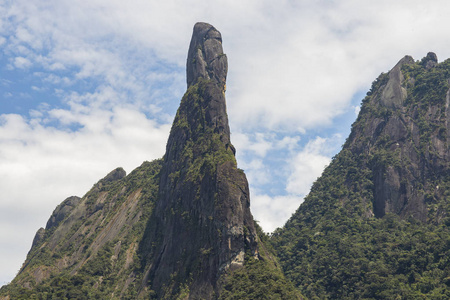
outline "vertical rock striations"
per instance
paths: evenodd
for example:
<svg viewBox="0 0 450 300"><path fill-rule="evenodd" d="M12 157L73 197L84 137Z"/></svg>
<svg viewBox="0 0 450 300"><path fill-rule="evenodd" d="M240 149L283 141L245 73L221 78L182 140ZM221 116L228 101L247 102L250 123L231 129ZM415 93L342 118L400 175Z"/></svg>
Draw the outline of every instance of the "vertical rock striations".
<svg viewBox="0 0 450 300"><path fill-rule="evenodd" d="M257 256L256 233L253 218L250 212L249 189L245 174L237 168L234 148L230 142L230 136L224 92L227 72L227 59L222 49L221 35L213 26L203 23L197 23L194 28L187 61L187 77L188 89L182 100L174 121L168 141L160 178L159 200L155 209L155 229L150 239L153 243L158 240L157 245L147 251L153 259L148 277L158 294L164 294L168 297L180 292L180 282L190 287L190 297L194 299L205 298L210 299L217 290L219 278L226 270L243 267L245 251Z"/></svg>

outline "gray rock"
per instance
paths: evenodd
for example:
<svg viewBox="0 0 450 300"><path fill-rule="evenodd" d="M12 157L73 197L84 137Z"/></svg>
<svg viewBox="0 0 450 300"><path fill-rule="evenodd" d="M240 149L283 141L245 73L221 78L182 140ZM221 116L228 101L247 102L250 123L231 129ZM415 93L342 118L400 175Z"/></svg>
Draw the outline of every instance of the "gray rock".
<svg viewBox="0 0 450 300"><path fill-rule="evenodd" d="M43 239L45 234L45 229L41 227L36 233L32 243L32 249L36 246L40 244L40 243Z"/></svg>
<svg viewBox="0 0 450 300"><path fill-rule="evenodd" d="M222 44L222 40L220 32L215 29L212 25L205 23L196 23L194 27L193 33L188 53L186 73L187 71L187 83L188 87L198 82L200 78L208 80L214 80L221 88L225 89L225 85L228 67L226 55L223 53Z"/></svg>
<svg viewBox="0 0 450 300"><path fill-rule="evenodd" d="M437 55L434 53L433 52L429 52L426 57L422 59L422 63L424 64L427 69L430 69L436 66L438 63Z"/></svg>
<svg viewBox="0 0 450 300"><path fill-rule="evenodd" d="M402 86L404 79L401 69L403 65L408 64L414 63L414 59L410 56L406 56L400 60L389 73L389 80L386 85L382 93L381 98L381 103L385 106L390 108L397 107L401 107L403 103L407 96L406 89Z"/></svg>
<svg viewBox="0 0 450 300"><path fill-rule="evenodd" d="M125 177L126 177L126 172L123 168L119 167L118 167L106 175L100 182L105 183L107 183L119 180Z"/></svg>
<svg viewBox="0 0 450 300"><path fill-rule="evenodd" d="M389 213L394 213L405 219L410 217L423 222L430 220L438 221L437 212L429 207L426 201L435 201L443 197L442 189L435 189L439 182L444 181L449 171L450 151L448 147L448 141L450 137L450 90L444 95L440 90L442 101L428 102L429 95L423 95L415 92L414 84L419 80L409 75L407 85L401 68L406 64L414 64L418 67L428 69L437 65L437 56L431 52L417 64L410 56L404 57L388 74L389 78L386 84L381 86L369 96L367 106L376 111L385 113L372 115L364 106L361 110L362 117L358 119L365 120L353 129L348 142L349 150L358 155L364 155L369 158L367 166L370 170L373 183L373 212L376 217L382 217ZM374 153L384 153L389 159L374 159ZM411 94L411 103L405 103L407 95L406 86ZM427 131L428 126L435 129ZM427 72L422 72L422 76L426 76Z"/></svg>
<svg viewBox="0 0 450 300"><path fill-rule="evenodd" d="M71 196L66 199L59 205L56 208L53 212L46 225L46 230L50 229L59 225L59 223L65 219L70 213L78 204L80 202L81 198L76 196Z"/></svg>
<svg viewBox="0 0 450 300"><path fill-rule="evenodd" d="M250 209L249 189L245 174L237 169L234 155L235 151L230 142L230 134L224 92L227 68L227 60L222 50L221 35L213 26L203 23L197 23L194 28L187 64L187 76L188 90L182 100L169 137L160 178L159 199L155 207L155 224L146 239L149 247L144 253L153 251L155 256L148 258L152 262L149 278L155 291L171 299L171 290L176 290L176 285L182 282L174 283L175 288L165 286L169 281L176 282L171 274L177 274L178 278L191 278L189 299L212 299L219 289L221 276L231 269L242 268L244 253L251 253L257 256L257 244L256 231ZM157 240L161 243L154 249L150 247Z"/></svg>

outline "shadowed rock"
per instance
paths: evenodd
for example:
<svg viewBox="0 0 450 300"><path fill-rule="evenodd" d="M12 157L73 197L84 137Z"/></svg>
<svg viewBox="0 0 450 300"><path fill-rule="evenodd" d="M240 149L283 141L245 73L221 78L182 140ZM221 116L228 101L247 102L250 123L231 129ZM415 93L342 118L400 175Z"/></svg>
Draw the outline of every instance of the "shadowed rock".
<svg viewBox="0 0 450 300"><path fill-rule="evenodd" d="M422 59L422 62L426 69L430 69L436 66L438 63L437 55L435 53L431 52L429 52L426 57Z"/></svg>
<svg viewBox="0 0 450 300"><path fill-rule="evenodd" d="M390 212L404 218L412 217L423 222L430 220L429 208L426 202L442 197L439 183L447 177L449 156L448 141L448 121L450 114L448 107L450 93L446 84L445 72L442 68L435 71L429 69L437 67L437 56L430 51L421 61L415 62L413 58L409 56L403 57L388 74L387 82L381 85L366 99L367 103L363 105L360 116L354 126L347 144L349 150L358 155L363 155L367 157L373 183L373 212L376 217L382 217ZM438 76L445 77L437 88L439 81ZM430 130L427 124L432 124L436 129ZM428 201L426 195L423 190L428 190ZM442 214L438 209L432 213ZM420 76L414 75L420 70ZM437 220L433 215L431 219Z"/></svg>
<svg viewBox="0 0 450 300"><path fill-rule="evenodd" d="M230 133L225 101L224 91L227 69L227 61L222 49L220 33L211 25L203 23L197 23L194 28L187 63L187 77L188 89L182 100L173 124L168 141L160 180L159 199L155 209L155 226L150 230L149 241L161 241L156 248L144 250L151 253L149 259L153 261L149 274L149 279L160 297L169 297L176 294L182 282L189 278L190 299L210 299L219 289L219 279L229 268L242 268L246 251L257 257L256 231L250 209L249 189L245 174L237 169L233 146L230 142ZM167 287L169 281L173 281L173 286Z"/></svg>
<svg viewBox="0 0 450 300"><path fill-rule="evenodd" d="M39 243L43 240L45 233L45 229L41 227L36 233L32 243L32 248L31 246L32 250L36 245L41 244Z"/></svg>
<svg viewBox="0 0 450 300"><path fill-rule="evenodd" d="M195 26L188 53L187 66L187 83L188 87L197 83L199 79L213 80L222 90L225 86L228 65L226 56L223 52L222 45L222 40L220 32L215 29L212 25L205 23L197 23Z"/></svg>

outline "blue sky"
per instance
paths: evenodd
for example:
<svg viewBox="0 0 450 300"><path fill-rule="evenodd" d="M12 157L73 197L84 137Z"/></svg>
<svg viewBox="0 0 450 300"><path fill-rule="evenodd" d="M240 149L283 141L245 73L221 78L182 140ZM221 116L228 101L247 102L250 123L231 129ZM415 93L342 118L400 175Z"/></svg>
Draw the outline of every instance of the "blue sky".
<svg viewBox="0 0 450 300"><path fill-rule="evenodd" d="M226 96L233 143L237 149L238 165L245 170L250 183L252 212L265 230L269 232L282 225L300 204L312 184L342 145L358 112L359 105L374 78L393 67L404 55L412 55L417 61L432 50L442 60L450 57L449 22L450 4L446 1L329 1L271 1L267 0L225 1L190 0L186 1L120 0L71 1L64 0L0 1L0 285L10 281L20 268L37 230L45 225L54 208L69 195L83 196L94 183L118 166L124 167L128 173L144 161L158 158L163 155L172 120L186 87L185 63L193 26L198 21L210 22L222 33L224 50L228 57L229 67Z"/></svg>

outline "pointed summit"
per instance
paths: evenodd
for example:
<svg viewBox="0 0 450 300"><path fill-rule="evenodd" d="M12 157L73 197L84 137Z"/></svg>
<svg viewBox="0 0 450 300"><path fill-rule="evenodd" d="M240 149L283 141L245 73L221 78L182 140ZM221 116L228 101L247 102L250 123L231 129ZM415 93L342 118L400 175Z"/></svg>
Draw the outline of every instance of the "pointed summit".
<svg viewBox="0 0 450 300"><path fill-rule="evenodd" d="M394 66L388 74L389 78L387 82L385 87L383 88L380 100L383 105L390 108L397 108L402 106L407 96L407 90L403 87L404 83L404 78L401 68L405 65L414 63L414 59L410 56L405 56Z"/></svg>
<svg viewBox="0 0 450 300"><path fill-rule="evenodd" d="M187 83L188 87L195 84L200 79L212 80L222 88L225 86L228 65L227 64L227 58L222 49L222 38L220 32L215 29L212 25L200 22L195 24L191 41L188 53L187 66Z"/></svg>

